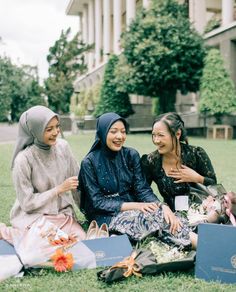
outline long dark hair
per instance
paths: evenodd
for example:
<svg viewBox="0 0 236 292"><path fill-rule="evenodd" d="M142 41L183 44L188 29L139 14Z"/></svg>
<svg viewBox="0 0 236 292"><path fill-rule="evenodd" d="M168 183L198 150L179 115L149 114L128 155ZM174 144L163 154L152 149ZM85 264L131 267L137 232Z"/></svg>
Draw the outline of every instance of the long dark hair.
<svg viewBox="0 0 236 292"><path fill-rule="evenodd" d="M184 142L184 143L188 144L187 132L184 126L184 123L181 117L177 113L173 112L170 112L159 115L154 121L152 127L153 128L156 123L159 122L163 122L166 126L172 138L172 144L174 148L173 140L175 140L177 146L178 142L177 139L176 134L179 129L181 130L180 142ZM176 153L177 155L179 154L177 153Z"/></svg>

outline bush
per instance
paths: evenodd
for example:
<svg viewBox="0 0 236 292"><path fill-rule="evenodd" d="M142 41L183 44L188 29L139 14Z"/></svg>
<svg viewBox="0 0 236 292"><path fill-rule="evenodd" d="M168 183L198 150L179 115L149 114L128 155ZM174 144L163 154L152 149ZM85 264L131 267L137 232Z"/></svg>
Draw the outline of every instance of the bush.
<svg viewBox="0 0 236 292"><path fill-rule="evenodd" d="M229 114L236 110L236 93L234 84L227 71L224 66L223 60L218 49L210 49L205 59L205 66L203 71L203 75L201 79L200 90L200 97L201 95L199 106L200 112L215 116L216 120L216 123L221 123L221 118L223 114Z"/></svg>
<svg viewBox="0 0 236 292"><path fill-rule="evenodd" d="M130 101L128 93L123 91L119 91L119 84L116 79L115 73L115 69L117 65L119 60L117 56L113 54L110 58L106 66L102 84L100 95L100 99L97 107L95 111L95 116L99 116L104 113L109 112L115 112L121 116L125 118L134 113Z"/></svg>
<svg viewBox="0 0 236 292"><path fill-rule="evenodd" d="M88 114L92 114L99 100L101 83L97 82L91 87L87 89L83 90L77 94L73 94L71 98L70 107L70 111L75 114L75 116L79 117L83 117L83 116Z"/></svg>
<svg viewBox="0 0 236 292"><path fill-rule="evenodd" d="M221 20L216 18L217 17L212 17L208 22L205 28L204 33L207 33L219 27L220 27L221 23Z"/></svg>

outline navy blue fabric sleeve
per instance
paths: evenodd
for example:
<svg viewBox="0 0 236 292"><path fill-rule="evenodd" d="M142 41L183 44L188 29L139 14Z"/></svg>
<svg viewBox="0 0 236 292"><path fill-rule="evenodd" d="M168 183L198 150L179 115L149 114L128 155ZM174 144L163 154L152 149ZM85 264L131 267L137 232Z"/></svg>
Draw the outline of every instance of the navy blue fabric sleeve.
<svg viewBox="0 0 236 292"><path fill-rule="evenodd" d="M119 195L114 197L112 196L109 197L105 196L98 183L97 176L102 174L97 173L93 166L93 165L89 158L85 158L81 164L80 175L79 177L83 186L84 198L85 212L90 213L94 212L97 213L115 214L119 212L121 208L123 202Z"/></svg>

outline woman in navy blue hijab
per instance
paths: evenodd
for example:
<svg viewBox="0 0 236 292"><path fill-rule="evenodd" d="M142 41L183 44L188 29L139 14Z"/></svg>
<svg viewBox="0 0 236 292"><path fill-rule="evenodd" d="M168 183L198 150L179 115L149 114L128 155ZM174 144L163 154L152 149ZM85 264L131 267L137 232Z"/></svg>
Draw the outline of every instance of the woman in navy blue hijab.
<svg viewBox="0 0 236 292"><path fill-rule="evenodd" d="M165 230L169 234L177 234L175 237L190 243L188 227L178 218L173 213L168 207L160 202L146 181L141 169L139 153L134 149L122 146L126 139L127 123L124 119L115 113L106 113L98 118L95 142L82 162L79 176L81 195L81 208L89 221L96 220L98 224L107 223L110 230L122 233L126 233L135 240L139 240L151 233Z"/></svg>

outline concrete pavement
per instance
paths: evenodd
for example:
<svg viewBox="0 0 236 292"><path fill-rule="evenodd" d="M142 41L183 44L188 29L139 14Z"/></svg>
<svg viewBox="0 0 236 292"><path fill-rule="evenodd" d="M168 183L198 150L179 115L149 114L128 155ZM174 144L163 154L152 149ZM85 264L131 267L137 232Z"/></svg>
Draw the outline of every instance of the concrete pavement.
<svg viewBox="0 0 236 292"><path fill-rule="evenodd" d="M15 123L11 125L10 125L6 123L0 123L0 143L14 143L16 139L18 130L18 125L19 124Z"/></svg>

